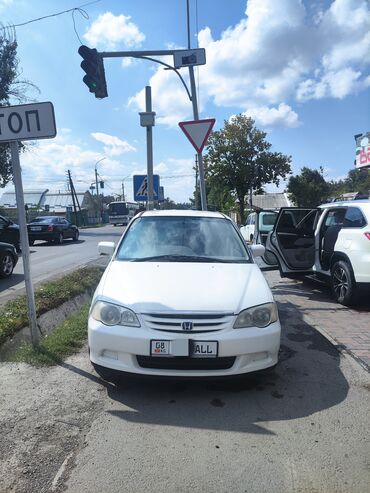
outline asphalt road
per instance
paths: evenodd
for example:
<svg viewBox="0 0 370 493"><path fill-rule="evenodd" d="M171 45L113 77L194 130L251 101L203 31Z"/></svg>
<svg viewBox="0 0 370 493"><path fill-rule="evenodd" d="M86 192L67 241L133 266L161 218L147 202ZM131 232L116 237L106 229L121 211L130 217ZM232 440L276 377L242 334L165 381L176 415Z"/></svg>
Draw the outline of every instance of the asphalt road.
<svg viewBox="0 0 370 493"><path fill-rule="evenodd" d="M154 380L129 382L121 388L105 385L101 411L94 421L81 449L66 466L67 481L61 483L68 493L135 492L151 491L162 492L272 493L365 493L370 483L370 436L368 424L370 404L370 375L351 357L339 353L332 344L305 320L303 307L287 299L285 294L276 293L283 332L279 365L271 374L246 378L240 382L187 382Z"/></svg>
<svg viewBox="0 0 370 493"><path fill-rule="evenodd" d="M33 283L36 284L49 278L54 278L78 267L87 264L98 257L97 248L99 241L113 241L117 243L125 227L120 226L116 227L109 225L99 228L81 229L79 241L75 242L67 240L61 245L55 245L44 242L37 242L30 247L31 271ZM0 279L0 303L5 301L12 295L21 293L24 288L24 281L22 256L20 256L18 263L11 277L7 279Z"/></svg>
<svg viewBox="0 0 370 493"><path fill-rule="evenodd" d="M370 374L352 357L339 351L315 327L325 330L330 322L340 327L356 315L339 314L318 297L313 302L307 288L288 284L271 274L269 280L278 304L283 333L279 364L270 374L246 377L240 381L186 382L178 380L142 379L128 380L121 388L108 384L97 377L89 363L87 347L55 368L35 368L25 364L0 363L0 431L0 492L135 493L149 492L210 493L366 493L370 482L370 434L369 430Z"/></svg>

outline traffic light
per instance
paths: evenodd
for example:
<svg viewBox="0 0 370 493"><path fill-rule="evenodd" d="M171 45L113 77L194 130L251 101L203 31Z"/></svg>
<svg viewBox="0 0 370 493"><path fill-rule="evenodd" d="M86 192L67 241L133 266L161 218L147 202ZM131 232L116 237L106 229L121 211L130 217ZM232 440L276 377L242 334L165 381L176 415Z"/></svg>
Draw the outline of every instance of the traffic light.
<svg viewBox="0 0 370 493"><path fill-rule="evenodd" d="M103 59L96 49L92 49L82 44L78 50L78 52L83 59L80 65L86 74L83 78L83 82L88 86L90 92L94 93L96 98L104 98L108 96L104 68Z"/></svg>

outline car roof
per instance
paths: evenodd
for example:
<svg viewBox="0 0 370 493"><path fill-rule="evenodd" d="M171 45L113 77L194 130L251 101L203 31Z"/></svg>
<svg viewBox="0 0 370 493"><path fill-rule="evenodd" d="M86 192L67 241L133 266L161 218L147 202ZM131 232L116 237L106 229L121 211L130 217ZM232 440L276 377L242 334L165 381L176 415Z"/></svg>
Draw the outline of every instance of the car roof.
<svg viewBox="0 0 370 493"><path fill-rule="evenodd" d="M176 217L199 217L216 218L220 218L232 220L230 218L219 212L209 211L185 210L175 209L177 210L156 210L146 211L140 214L143 217L153 217L157 216Z"/></svg>
<svg viewBox="0 0 370 493"><path fill-rule="evenodd" d="M370 208L370 200L368 199L357 199L359 200L339 201L333 202L320 205L319 208L338 207L342 207L347 206L345 207L352 206L359 206L367 208Z"/></svg>

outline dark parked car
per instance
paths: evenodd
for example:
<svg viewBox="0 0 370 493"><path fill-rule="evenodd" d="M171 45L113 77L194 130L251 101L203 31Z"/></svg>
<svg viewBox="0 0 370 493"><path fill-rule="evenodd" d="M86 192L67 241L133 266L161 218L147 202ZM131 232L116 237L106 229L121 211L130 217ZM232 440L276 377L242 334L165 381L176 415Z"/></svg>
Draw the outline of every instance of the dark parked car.
<svg viewBox="0 0 370 493"><path fill-rule="evenodd" d="M0 242L0 278L4 278L9 277L12 273L15 266L18 260L18 256L14 245L8 243Z"/></svg>
<svg viewBox="0 0 370 493"><path fill-rule="evenodd" d="M0 215L0 242L10 243L10 244L14 245L18 253L20 250L20 241L19 226L9 219L5 217Z"/></svg>
<svg viewBox="0 0 370 493"><path fill-rule="evenodd" d="M29 244L32 245L37 240L43 240L49 242L53 242L57 244L62 244L65 238L72 238L73 241L77 241L79 237L79 231L77 227L65 219L65 218L53 216L43 216L41 217L37 217L30 222L27 226L28 230Z"/></svg>

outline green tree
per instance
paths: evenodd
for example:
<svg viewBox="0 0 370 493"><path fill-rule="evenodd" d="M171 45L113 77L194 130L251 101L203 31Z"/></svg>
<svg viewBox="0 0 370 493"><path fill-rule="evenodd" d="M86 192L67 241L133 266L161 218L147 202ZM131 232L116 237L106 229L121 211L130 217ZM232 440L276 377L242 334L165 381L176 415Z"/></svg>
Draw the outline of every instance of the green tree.
<svg viewBox="0 0 370 493"><path fill-rule="evenodd" d="M209 139L205 161L207 175L212 184L217 184L222 189L226 189L233 197L238 199L240 215L240 219L244 224L245 216L245 208L247 195L250 190L259 191L264 184L271 183L278 185L281 179L291 172L290 164L291 158L280 153L270 151L271 144L265 140L267 134L255 127L253 119L241 114L224 121L224 126L221 130L213 132Z"/></svg>
<svg viewBox="0 0 370 493"><path fill-rule="evenodd" d="M345 180L345 184L346 192L358 192L365 193L370 191L370 169L353 169L350 170L346 179Z"/></svg>
<svg viewBox="0 0 370 493"><path fill-rule="evenodd" d="M323 169L321 166L319 170L303 167L298 175L290 177L287 188L287 192L290 194L293 201L298 207L315 207L326 201L330 196L332 189L330 183L327 183L323 175Z"/></svg>
<svg viewBox="0 0 370 493"><path fill-rule="evenodd" d="M17 57L17 44L14 33L11 29L6 29L0 23L0 107L9 105L13 103L21 103L28 100L26 96L27 90L31 87L38 90L36 86L27 80L20 78L19 61ZM12 172L10 154L10 149L8 144L0 144L0 188L5 186L12 178Z"/></svg>

